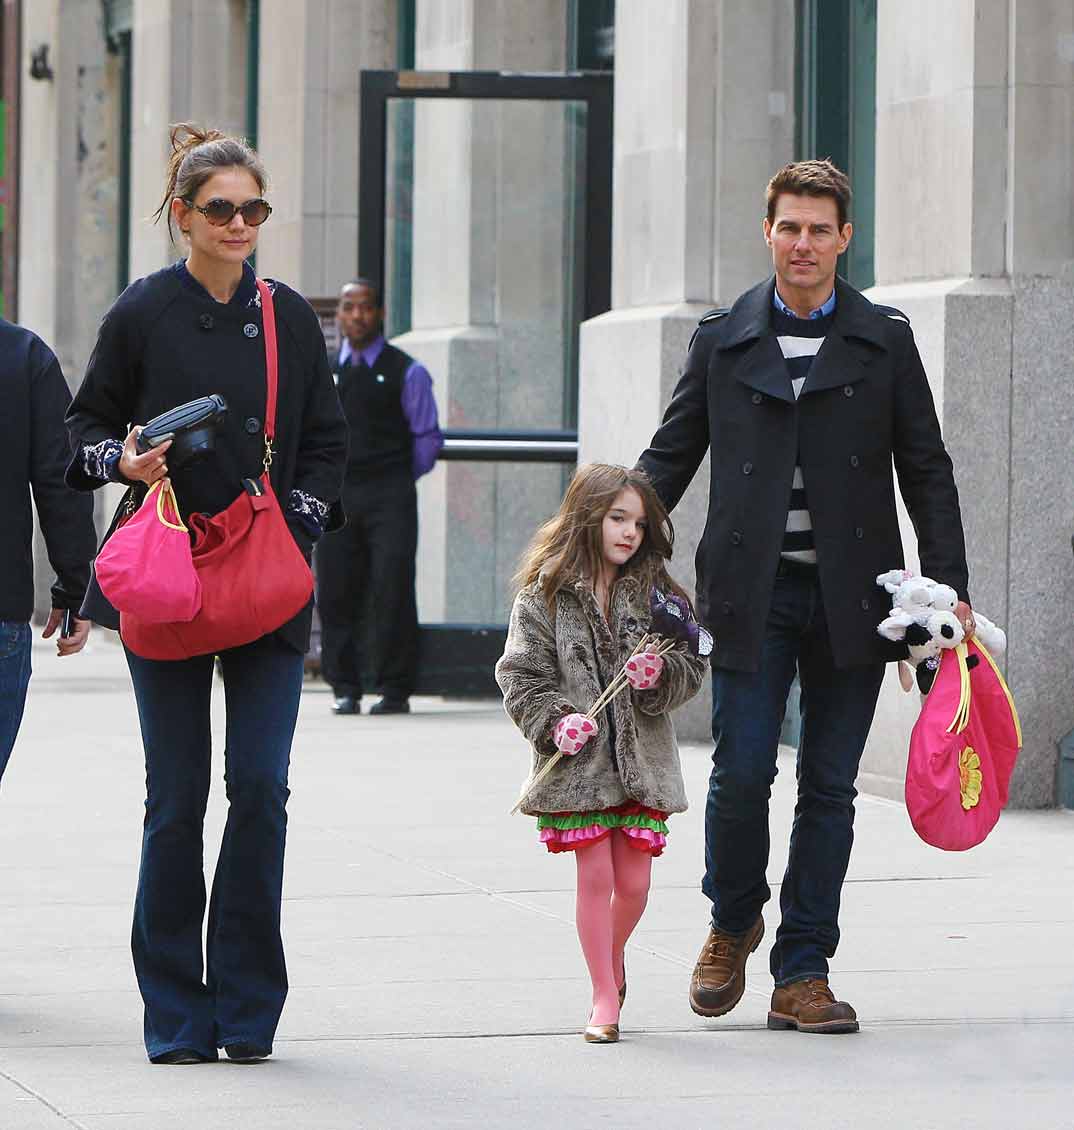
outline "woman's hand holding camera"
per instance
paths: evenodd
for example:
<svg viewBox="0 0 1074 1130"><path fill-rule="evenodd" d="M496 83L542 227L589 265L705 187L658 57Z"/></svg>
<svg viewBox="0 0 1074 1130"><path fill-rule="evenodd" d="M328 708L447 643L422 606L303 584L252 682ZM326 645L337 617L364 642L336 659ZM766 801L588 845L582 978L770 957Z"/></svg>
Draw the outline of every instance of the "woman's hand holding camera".
<svg viewBox="0 0 1074 1130"><path fill-rule="evenodd" d="M139 454L137 447L137 439L143 428L137 424L126 437L118 466L120 474L129 481L140 481L149 486L168 475L165 454L173 441L170 436L162 442L143 454Z"/></svg>

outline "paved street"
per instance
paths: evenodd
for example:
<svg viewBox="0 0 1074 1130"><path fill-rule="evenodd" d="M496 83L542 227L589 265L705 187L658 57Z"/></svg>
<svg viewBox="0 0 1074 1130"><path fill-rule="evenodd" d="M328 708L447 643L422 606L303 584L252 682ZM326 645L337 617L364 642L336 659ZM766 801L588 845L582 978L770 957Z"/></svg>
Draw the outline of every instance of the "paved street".
<svg viewBox="0 0 1074 1130"><path fill-rule="evenodd" d="M1006 814L986 845L966 855L945 855L918 842L900 805L863 796L833 984L863 1018L861 1035L831 1038L767 1032L767 944L751 960L749 990L736 1012L705 1022L688 1010L688 971L706 932L707 904L698 890L708 749L687 746L683 758L694 809L673 821L669 851L654 865L654 896L628 956L630 993L619 1046L588 1046L577 1035L586 1015L588 984L572 926L573 863L538 850L530 820L507 816L525 769L524 746L496 703L464 704L419 699L409 719L334 718L320 683L305 693L294 754L284 921L292 989L271 1061L253 1066L152 1067L145 1061L128 938L142 815L143 773L134 706L120 650L98 636L83 656L58 662L47 645L37 646L27 716L0 794L0 1130L232 1130L340 1130L423 1127L681 1127L954 1128L1074 1128L1074 813ZM776 787L771 882L781 875L793 799L793 761L785 759ZM221 762L215 777L206 849L213 858L224 816Z"/></svg>

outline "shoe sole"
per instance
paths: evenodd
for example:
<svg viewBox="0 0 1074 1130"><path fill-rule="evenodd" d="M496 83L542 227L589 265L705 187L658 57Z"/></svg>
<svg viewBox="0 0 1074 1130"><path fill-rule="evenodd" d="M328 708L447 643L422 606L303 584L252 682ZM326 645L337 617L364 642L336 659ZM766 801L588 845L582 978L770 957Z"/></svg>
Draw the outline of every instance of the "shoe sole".
<svg viewBox="0 0 1074 1130"><path fill-rule="evenodd" d="M795 1030L799 1032L810 1034L848 1034L860 1032L860 1026L858 1020L836 1020L811 1024L799 1022L794 1016L770 1011L768 1015L767 1026L768 1030Z"/></svg>
<svg viewBox="0 0 1074 1130"><path fill-rule="evenodd" d="M735 1008L744 994L745 988L745 973L743 968L742 984L737 996L726 1004L715 1009L697 1005L694 1000L692 990L690 994L690 1007L695 1014L708 1018L715 1018L726 1014ZM756 951L764 937L765 929L763 919L759 919L759 927L756 939L751 943L747 956L747 960L749 955Z"/></svg>

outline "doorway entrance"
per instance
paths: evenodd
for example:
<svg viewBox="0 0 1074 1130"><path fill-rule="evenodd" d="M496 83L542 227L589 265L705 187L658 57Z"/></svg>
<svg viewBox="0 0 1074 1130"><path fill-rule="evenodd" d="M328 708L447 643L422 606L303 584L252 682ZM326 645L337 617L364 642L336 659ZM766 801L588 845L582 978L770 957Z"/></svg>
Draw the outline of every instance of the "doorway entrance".
<svg viewBox="0 0 1074 1130"><path fill-rule="evenodd" d="M611 74L517 74L474 72L363 71L361 78L358 263L362 274L382 282L389 338L424 363L433 376L446 441L439 468L422 484L418 573L421 655L419 694L496 693L491 669L502 651L516 563L537 526L555 510L577 458L578 334L580 323L610 309L611 261L612 83Z"/></svg>

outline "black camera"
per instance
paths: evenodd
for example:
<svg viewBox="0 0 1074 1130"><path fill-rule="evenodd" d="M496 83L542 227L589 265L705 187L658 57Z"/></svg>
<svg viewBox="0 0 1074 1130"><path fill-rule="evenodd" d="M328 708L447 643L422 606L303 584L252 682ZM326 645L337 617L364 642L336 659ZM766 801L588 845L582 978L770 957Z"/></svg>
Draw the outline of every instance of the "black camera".
<svg viewBox="0 0 1074 1130"><path fill-rule="evenodd" d="M137 437L137 451L143 454L171 438L172 444L167 454L169 470L176 470L206 457L215 450L216 431L227 415L228 407L225 398L218 394L213 394L183 404L164 412L148 422Z"/></svg>

